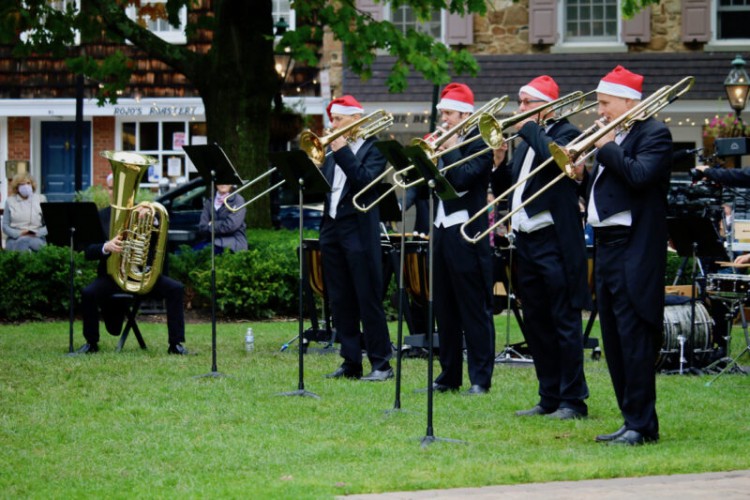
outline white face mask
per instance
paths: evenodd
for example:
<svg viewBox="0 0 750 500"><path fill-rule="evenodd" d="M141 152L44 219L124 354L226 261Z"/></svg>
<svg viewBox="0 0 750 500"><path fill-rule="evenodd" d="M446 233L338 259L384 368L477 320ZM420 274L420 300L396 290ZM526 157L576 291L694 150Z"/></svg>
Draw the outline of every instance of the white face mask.
<svg viewBox="0 0 750 500"><path fill-rule="evenodd" d="M23 184L18 187L18 191L21 196L25 198L27 198L31 196L33 192L32 186L29 184Z"/></svg>

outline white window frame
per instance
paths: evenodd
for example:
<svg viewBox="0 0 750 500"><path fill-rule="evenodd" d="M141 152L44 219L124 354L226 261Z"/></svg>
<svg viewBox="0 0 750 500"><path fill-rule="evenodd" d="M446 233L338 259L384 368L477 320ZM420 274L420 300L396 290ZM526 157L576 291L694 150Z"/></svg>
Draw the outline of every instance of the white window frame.
<svg viewBox="0 0 750 500"><path fill-rule="evenodd" d="M292 0L286 0L288 7L285 11L279 4L282 0L272 0L272 16L274 25L283 17L286 23L289 25L288 30L294 30L296 26L296 14L294 9L290 5Z"/></svg>
<svg viewBox="0 0 750 500"><path fill-rule="evenodd" d="M65 7L68 3L73 3L77 12L79 12L81 8L81 0L51 0L52 7L57 7L59 11L59 7ZM81 41L80 37L80 33L77 29L75 32L73 45L76 46L80 45ZM29 30L20 34L20 38L24 43L29 39L27 34L33 30Z"/></svg>
<svg viewBox="0 0 750 500"><path fill-rule="evenodd" d="M185 28L187 24L187 9L184 5L180 10L179 14L180 24L180 28L176 28L171 26L169 30L152 30L151 32L163 40L170 43L178 45L179 44L187 44L187 37L185 32ZM136 18L136 7L132 5L128 5L125 12L130 19L135 20ZM166 0L147 0L141 3L151 4L166 3Z"/></svg>
<svg viewBox="0 0 750 500"><path fill-rule="evenodd" d="M747 50L750 45L750 38L722 39L718 38L719 0L712 0L711 5L711 40L704 48L704 50L724 50L728 51L741 50Z"/></svg>
<svg viewBox="0 0 750 500"><path fill-rule="evenodd" d="M439 20L440 26L440 36L435 40L445 44L446 34L446 24L447 18L445 9L441 9ZM383 19L393 23L393 8L390 3L385 3L383 7ZM401 7L406 7L411 8L409 5L401 5Z"/></svg>
<svg viewBox="0 0 750 500"><path fill-rule="evenodd" d="M615 40L604 40L598 41L594 40L578 41L565 40L566 27L565 22L565 13L567 5L566 0L559 0L557 6L557 26L558 40L550 49L552 53L587 52L599 52L604 49L609 52L627 52L627 44L623 41L622 24L621 1L617 0L617 34Z"/></svg>

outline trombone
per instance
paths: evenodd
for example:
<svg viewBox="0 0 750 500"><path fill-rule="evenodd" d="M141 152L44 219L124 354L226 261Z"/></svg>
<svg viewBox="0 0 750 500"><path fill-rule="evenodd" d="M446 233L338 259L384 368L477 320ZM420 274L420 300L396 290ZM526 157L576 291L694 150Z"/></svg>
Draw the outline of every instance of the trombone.
<svg viewBox="0 0 750 500"><path fill-rule="evenodd" d="M476 119L480 132L479 136L474 137L467 141L437 154L433 153L431 158L434 162L441 154L462 146L478 137L483 139L487 147L440 169L442 174L491 150L501 147L505 141L516 139L518 133L506 139L502 134L504 130L533 116L546 111L554 112L571 105L571 109L559 116L545 121L544 125L548 125L565 118L571 115L595 106L596 102L585 105L586 98L594 93L594 91L586 92L576 91L572 93L528 111L514 115L503 120L498 120L488 113L481 113ZM409 188L420 184L424 179L418 179L409 183L404 182L399 178L408 169L404 169L394 177L396 183L403 188Z"/></svg>
<svg viewBox="0 0 750 500"><path fill-rule="evenodd" d="M319 168L322 165L327 155L325 150L329 144L339 137L350 132L349 141L354 141L360 138L365 139L378 133L390 127L393 123L393 116L380 109L356 121L321 138L309 130L303 131L300 137L300 147Z"/></svg>
<svg viewBox="0 0 750 500"><path fill-rule="evenodd" d="M354 122L323 137L319 137L309 130L303 131L300 137L300 147L316 166L320 167L327 156L326 147L337 138L352 131L349 141L353 141L359 138L366 139L393 125L393 116L381 109L359 119ZM234 196L256 184L277 171L277 167L273 167L256 178L244 184L228 196L224 201L226 208L232 212L236 212L246 207L265 195L280 187L285 183L285 178L239 206L232 206L229 202Z"/></svg>
<svg viewBox="0 0 750 500"><path fill-rule="evenodd" d="M632 109L608 123L604 126L593 131L589 136L573 145L563 146L553 143L549 146L552 156L559 167L565 171L570 172L585 161L599 149L593 146L600 139L614 130L627 131L639 121L643 121L654 115L690 90L694 83L694 77L688 76L671 86L664 86L636 105Z"/></svg>
<svg viewBox="0 0 750 500"><path fill-rule="evenodd" d="M515 214L566 176L573 178L576 167L580 166L589 157L596 152L597 148L593 147L598 140L614 130L627 131L639 121L643 121L657 113L662 109L686 93L694 85L694 77L688 76L671 86L664 86L647 98L619 117L601 126L597 123L593 124L572 141L565 146L553 142L549 146L551 157L537 167L524 178L520 180L475 214L466 222L460 228L463 237L468 241L474 243L482 239L508 220ZM561 173L518 206L497 221L486 230L472 237L466 235L466 230L469 224L475 220L527 180L551 162L555 161L562 171Z"/></svg>
<svg viewBox="0 0 750 500"><path fill-rule="evenodd" d="M506 199L510 194L534 176L541 172L546 166L556 160L551 156L541 163L526 175L497 196L490 202L477 212L468 220L461 225L460 231L464 239L471 243L476 243L494 231L512 217L512 216L545 192L555 184L565 177L574 177L573 172L565 170L544 186L508 213L495 222L485 230L472 237L466 233L468 226L496 205L501 201ZM569 143L570 147L594 131L598 125L594 124L580 134Z"/></svg>
<svg viewBox="0 0 750 500"><path fill-rule="evenodd" d="M458 133L466 133L477 124L479 118L482 114L495 115L510 101L508 95L492 99L472 114L447 131L434 131L425 138L416 138L411 141L411 145L418 145L435 161L441 155L465 145L479 138L473 137L447 150L435 154L435 150L449 138ZM396 175L402 175L416 167L411 165L397 172L393 166L389 166L386 170L355 194L352 201L355 207L362 212L366 212L385 198L398 187L407 188L406 183L397 178ZM360 203L359 199L366 193L373 189L394 172L394 183L377 198L368 205Z"/></svg>

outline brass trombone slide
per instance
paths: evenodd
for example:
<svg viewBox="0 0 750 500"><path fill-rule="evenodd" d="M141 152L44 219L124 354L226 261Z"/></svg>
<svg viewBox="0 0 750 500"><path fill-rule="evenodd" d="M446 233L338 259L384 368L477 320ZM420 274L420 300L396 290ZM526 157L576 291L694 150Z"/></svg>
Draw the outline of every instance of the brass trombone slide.
<svg viewBox="0 0 750 500"><path fill-rule="evenodd" d="M359 138L365 139L378 133L390 127L393 123L393 116L381 109L379 109L362 118L323 137L319 137L310 130L306 130L301 133L299 141L300 147L319 168L322 165L327 155L325 150L329 144L339 137L352 131L350 140L355 140Z"/></svg>
<svg viewBox="0 0 750 500"><path fill-rule="evenodd" d="M540 113L547 111L553 112L571 105L572 108L560 116L547 120L544 124L549 124L590 108L597 103L591 103L585 106L585 99L594 93L594 91L587 92L575 91L556 100L551 101L531 110L517 114L499 121L490 114L484 113L477 117L477 124L480 130L480 135L451 148L461 147L467 143L478 138L483 139L487 147L440 169L442 174L491 150L501 147L504 142L514 139L518 134L506 139L502 135L504 130ZM409 188L420 184L424 180L418 179L410 183L405 183L400 179L401 175L396 175L393 180L403 188ZM436 162L436 158L448 151L448 149L437 154L433 153L431 159Z"/></svg>
<svg viewBox="0 0 750 500"><path fill-rule="evenodd" d="M549 147L551 153L559 167L564 170L569 170L579 165L597 151L595 143L613 130L627 131L636 123L647 119L655 114L691 89L694 83L694 77L688 76L679 81L674 85L662 87L628 111L592 133L586 138L573 145L563 146L553 143Z"/></svg>
<svg viewBox="0 0 750 500"><path fill-rule="evenodd" d="M463 238L470 243L476 243L494 231L508 220L516 213L522 209L558 182L567 176L573 178L575 172L565 170L536 192L508 213L495 222L485 230L472 237L466 233L468 226L489 210L495 207L500 201L505 200L514 191L540 172L554 160L552 156L541 163L522 178L496 197L484 207L478 211L467 221L461 225L460 230ZM582 140L595 130L599 125L593 124L570 142L571 146Z"/></svg>
<svg viewBox="0 0 750 500"><path fill-rule="evenodd" d="M326 147L337 138L352 131L352 140L359 138L366 139L393 125L393 116L380 109L354 122L323 137L319 137L310 130L303 131L300 137L300 147L315 165L320 167L327 156ZM224 204L229 211L236 212L246 207L265 195L280 187L285 183L285 178L241 205L235 207L230 204L230 200L236 195L259 182L274 173L278 168L273 167L256 178L244 184L224 200Z"/></svg>
<svg viewBox="0 0 750 500"><path fill-rule="evenodd" d="M398 187L404 188L406 183L395 175L402 175L416 167L412 165L398 171L391 165L386 170L355 194L352 201L355 207L362 212L366 212L383 200ZM499 112L509 101L508 95L497 98L493 98L471 115L460 122L452 128L444 132L438 131L433 132L426 138L414 138L410 144L420 146L430 156L435 156L435 149L450 137L462 131L467 131L476 125L476 121L482 113L493 115ZM390 174L394 174L394 183L367 206L359 201L363 195L383 182ZM477 139L478 135L449 149L453 150ZM440 152L432 161L437 161L437 157L450 151L446 150Z"/></svg>

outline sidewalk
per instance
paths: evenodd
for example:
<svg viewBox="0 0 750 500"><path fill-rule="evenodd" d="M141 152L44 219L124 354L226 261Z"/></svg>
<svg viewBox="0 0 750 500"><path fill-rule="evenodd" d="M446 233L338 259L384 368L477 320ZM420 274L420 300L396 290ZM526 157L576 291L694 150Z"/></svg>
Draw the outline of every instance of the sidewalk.
<svg viewBox="0 0 750 500"><path fill-rule="evenodd" d="M377 500L446 499L457 500L466 498L477 499L540 500L554 498L558 500L618 500L647 498L651 500L677 500L718 498L725 500L746 499L750 498L750 470L739 471L647 477L523 484L508 486L494 486L475 488L463 488L444 490L428 490L412 492L397 492L380 494L354 495L336 498Z"/></svg>

